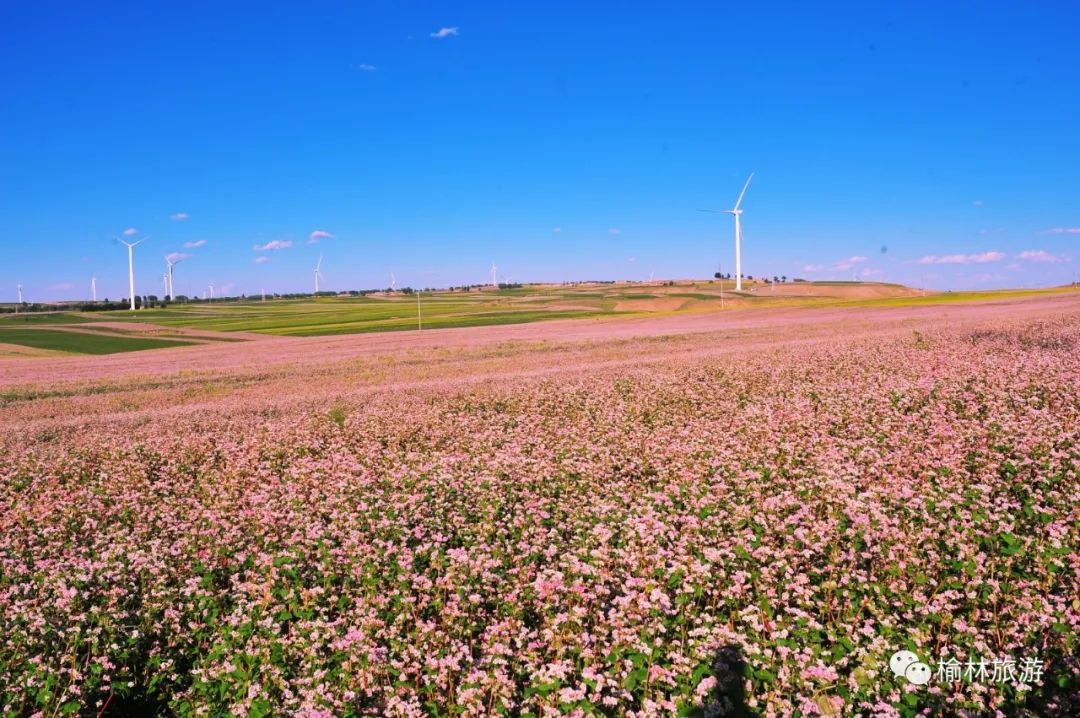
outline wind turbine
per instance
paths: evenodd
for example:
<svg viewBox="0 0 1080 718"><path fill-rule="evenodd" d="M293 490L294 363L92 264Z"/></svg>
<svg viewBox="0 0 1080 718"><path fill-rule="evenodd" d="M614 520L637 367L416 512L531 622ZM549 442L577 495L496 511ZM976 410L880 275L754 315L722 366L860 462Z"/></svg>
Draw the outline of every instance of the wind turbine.
<svg viewBox="0 0 1080 718"><path fill-rule="evenodd" d="M396 279L395 275L393 271L390 272L391 283L390 287L392 292L396 291Z"/></svg>
<svg viewBox="0 0 1080 718"><path fill-rule="evenodd" d="M173 269L174 265L184 260L183 257L176 259L171 259L169 255L165 255L165 260L167 264L167 278L166 293L170 301L174 301L174 276Z"/></svg>
<svg viewBox="0 0 1080 718"><path fill-rule="evenodd" d="M145 236L144 238L135 242L131 243L125 241L117 238L116 241L126 246L128 250L129 264L129 292L130 310L135 311L135 289L133 263L133 251L134 247L150 238Z"/></svg>
<svg viewBox="0 0 1080 718"><path fill-rule="evenodd" d="M15 311L17 314L19 309L23 303L23 286L20 282L18 285L17 283L18 303L16 307Z"/></svg>
<svg viewBox="0 0 1080 718"><path fill-rule="evenodd" d="M315 295L317 295L320 291L319 282L322 275L320 270L323 257L324 256L320 255L318 262L314 270Z"/></svg>
<svg viewBox="0 0 1080 718"><path fill-rule="evenodd" d="M96 276L92 276L90 287L92 296L92 301L97 302L96 281Z"/></svg>
<svg viewBox="0 0 1080 718"><path fill-rule="evenodd" d="M497 267L493 260L491 267L492 281L492 285L496 290L498 289L497 274Z"/></svg>
<svg viewBox="0 0 1080 718"><path fill-rule="evenodd" d="M742 276L741 267L741 245L742 239L741 220L741 216L743 212L740 208L742 200L755 173L751 173L748 178L732 210L700 210L708 212L733 214L735 221L735 264L736 282L735 291L742 291L741 280Z"/></svg>

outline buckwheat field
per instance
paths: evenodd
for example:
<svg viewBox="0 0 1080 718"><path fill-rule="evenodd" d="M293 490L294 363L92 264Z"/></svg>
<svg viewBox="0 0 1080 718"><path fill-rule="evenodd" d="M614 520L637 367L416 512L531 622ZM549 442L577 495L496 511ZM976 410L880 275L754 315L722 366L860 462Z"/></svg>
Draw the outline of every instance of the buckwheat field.
<svg viewBox="0 0 1080 718"><path fill-rule="evenodd" d="M363 336L167 349L95 362L81 358L8 360L0 375L0 716L126 715L235 716L716 716L1075 715L1080 520L1080 311L1074 301L1050 300L994 308L853 314L820 321L668 335L498 340L459 346L433 332L428 343L366 351ZM892 653L913 650L936 676L918 686L888 668ZM986 676L942 680L938 668L951 660L989 664ZM1014 673L992 677L993 661L1015 661ZM170 356L172 372L151 366L158 356Z"/></svg>

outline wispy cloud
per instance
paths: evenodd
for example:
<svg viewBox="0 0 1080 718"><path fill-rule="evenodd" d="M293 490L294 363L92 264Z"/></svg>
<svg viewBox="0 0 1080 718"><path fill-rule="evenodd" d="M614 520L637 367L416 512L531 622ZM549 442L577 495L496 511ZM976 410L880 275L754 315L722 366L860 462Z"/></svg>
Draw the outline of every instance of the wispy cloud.
<svg viewBox="0 0 1080 718"><path fill-rule="evenodd" d="M972 202L972 206L977 207L975 208L982 207L984 203L980 200L975 200L973 201Z"/></svg>
<svg viewBox="0 0 1080 718"><path fill-rule="evenodd" d="M123 235L128 237L133 236L139 232L135 227L131 227L123 230Z"/></svg>
<svg viewBox="0 0 1080 718"><path fill-rule="evenodd" d="M261 264L265 263L269 261L269 257L263 255L253 258L253 262L257 264Z"/></svg>
<svg viewBox="0 0 1080 718"><path fill-rule="evenodd" d="M317 229L311 232L307 244L313 244L317 243L320 239L333 238L334 235L326 231Z"/></svg>
<svg viewBox="0 0 1080 718"><path fill-rule="evenodd" d="M1044 234L1080 234L1080 227L1058 227L1045 230Z"/></svg>
<svg viewBox="0 0 1080 718"><path fill-rule="evenodd" d="M609 233L613 235L617 235L621 234L622 230L619 228L609 228Z"/></svg>
<svg viewBox="0 0 1080 718"><path fill-rule="evenodd" d="M430 37L438 39L442 39L453 36L457 36L459 33L459 28L455 26L453 27L442 27L437 31L430 33Z"/></svg>
<svg viewBox="0 0 1080 718"><path fill-rule="evenodd" d="M273 240L261 245L257 244L253 246L254 251L269 251L286 249L291 248L293 244L291 240Z"/></svg>
<svg viewBox="0 0 1080 718"><path fill-rule="evenodd" d="M832 269L836 271L845 271L852 268L857 265L867 261L867 257L863 256L852 256L839 262L832 266Z"/></svg>
<svg viewBox="0 0 1080 718"><path fill-rule="evenodd" d="M983 253L973 254L927 255L922 257L914 262L915 264L926 265L947 265L952 264L956 265L977 264L996 262L1006 258L1005 253L994 251L988 251Z"/></svg>
<svg viewBox="0 0 1080 718"><path fill-rule="evenodd" d="M178 252L174 252L166 255L166 259L171 262L177 262L182 260L189 259L192 255L185 253Z"/></svg>
<svg viewBox="0 0 1080 718"><path fill-rule="evenodd" d="M867 267L862 269L859 273L861 277L868 278L878 277L883 275L883 270L871 267Z"/></svg>
<svg viewBox="0 0 1080 718"><path fill-rule="evenodd" d="M627 262L634 263L638 260L636 256L631 256L627 258Z"/></svg>
<svg viewBox="0 0 1080 718"><path fill-rule="evenodd" d="M49 289L53 291L63 291L72 289L74 285L68 282L58 282L60 283L55 283L49 286Z"/></svg>
<svg viewBox="0 0 1080 718"><path fill-rule="evenodd" d="M1027 250L1015 255L1017 259L1024 261L1048 263L1061 263L1070 261L1070 258L1064 256L1051 254L1043 250Z"/></svg>
<svg viewBox="0 0 1080 718"><path fill-rule="evenodd" d="M357 66L359 70L366 72L373 72L377 70L377 66L367 63L362 63Z"/></svg>
<svg viewBox="0 0 1080 718"><path fill-rule="evenodd" d="M824 266L819 264L807 264L803 267L802 271L808 273L812 273L820 271L824 269Z"/></svg>
<svg viewBox="0 0 1080 718"><path fill-rule="evenodd" d="M555 226L552 231L555 233L561 233L562 229L561 226Z"/></svg>
<svg viewBox="0 0 1080 718"><path fill-rule="evenodd" d="M204 239L193 241L185 242L183 246L188 249L195 249L200 248L206 245L207 241Z"/></svg>
<svg viewBox="0 0 1080 718"><path fill-rule="evenodd" d="M170 215L170 219L174 221L185 221L189 219L189 214L185 212L180 212Z"/></svg>

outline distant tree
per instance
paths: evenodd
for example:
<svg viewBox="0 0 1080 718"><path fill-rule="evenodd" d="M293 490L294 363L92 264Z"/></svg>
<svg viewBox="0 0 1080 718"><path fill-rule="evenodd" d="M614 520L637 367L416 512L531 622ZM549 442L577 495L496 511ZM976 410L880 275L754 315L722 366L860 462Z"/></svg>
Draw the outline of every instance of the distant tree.
<svg viewBox="0 0 1080 718"><path fill-rule="evenodd" d="M780 277L782 283L786 283L787 281L787 277L786 275L782 275L781 278Z"/></svg>

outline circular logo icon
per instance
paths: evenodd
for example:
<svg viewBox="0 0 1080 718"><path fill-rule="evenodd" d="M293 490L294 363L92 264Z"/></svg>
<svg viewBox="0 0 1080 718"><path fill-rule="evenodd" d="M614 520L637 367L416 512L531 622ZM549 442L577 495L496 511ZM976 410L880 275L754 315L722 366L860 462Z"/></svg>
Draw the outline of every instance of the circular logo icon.
<svg viewBox="0 0 1080 718"><path fill-rule="evenodd" d="M905 650L901 650L894 653L890 659L889 664L895 676L905 676L909 666L919 661L918 657L915 653Z"/></svg>
<svg viewBox="0 0 1080 718"><path fill-rule="evenodd" d="M928 683L931 677L931 669L927 664L917 661L907 666L904 675L912 684L919 685L924 685Z"/></svg>

